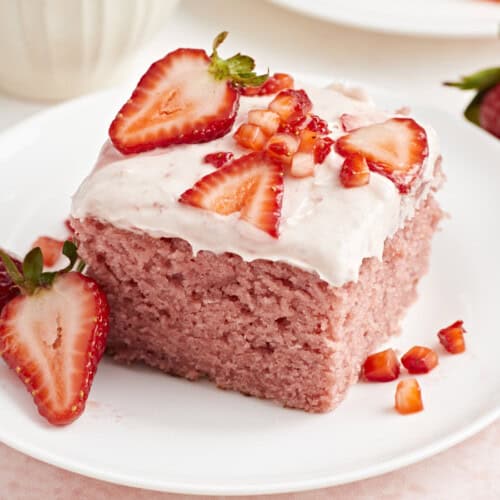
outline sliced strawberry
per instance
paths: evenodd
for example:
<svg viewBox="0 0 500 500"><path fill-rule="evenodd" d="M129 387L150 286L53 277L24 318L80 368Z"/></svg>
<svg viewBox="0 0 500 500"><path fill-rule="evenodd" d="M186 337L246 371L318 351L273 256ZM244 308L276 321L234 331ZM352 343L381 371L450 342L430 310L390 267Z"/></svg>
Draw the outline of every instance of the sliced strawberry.
<svg viewBox="0 0 500 500"><path fill-rule="evenodd" d="M179 202L204 209L224 215L240 211L240 218L269 234L274 238L278 238L283 190L283 170L281 166L271 161L264 153L251 153L238 159L201 179L190 189L184 192L180 197Z"/></svg>
<svg viewBox="0 0 500 500"><path fill-rule="evenodd" d="M206 155L203 159L204 163L210 164L217 168L220 168L228 163L233 159L234 155L232 152L217 152L211 153Z"/></svg>
<svg viewBox="0 0 500 500"><path fill-rule="evenodd" d="M414 346L404 354L401 360L403 366L407 369L409 373L416 374L420 374L427 373L436 367L438 363L438 356L432 349L422 346Z"/></svg>
<svg viewBox="0 0 500 500"><path fill-rule="evenodd" d="M335 141L329 137L321 137L317 139L317 140L314 146L314 159L316 164L322 164L330 153L333 145Z"/></svg>
<svg viewBox="0 0 500 500"><path fill-rule="evenodd" d="M296 152L299 145L299 141L295 136L287 134L274 134L269 140L266 145L266 152L272 159L285 165L290 165L293 156Z"/></svg>
<svg viewBox="0 0 500 500"><path fill-rule="evenodd" d="M349 155L344 161L340 173L340 181L344 187L349 188L359 187L368 184L370 179L370 171L364 157L358 154Z"/></svg>
<svg viewBox="0 0 500 500"><path fill-rule="evenodd" d="M294 80L290 75L283 73L276 73L268 78L265 83L258 87L246 87L242 89L242 95L247 96L258 96L269 95L274 94L284 89L293 88L294 84Z"/></svg>
<svg viewBox="0 0 500 500"><path fill-rule="evenodd" d="M268 136L270 136L277 132L280 124L280 117L275 113L269 110L261 109L256 109L248 112L248 123L255 125L260 127L263 132Z"/></svg>
<svg viewBox="0 0 500 500"><path fill-rule="evenodd" d="M442 329L438 333L438 337L440 342L444 347L447 351L453 354L457 354L461 353L465 351L465 343L464 334L466 331L463 326L463 321L460 320L455 322L447 327Z"/></svg>
<svg viewBox="0 0 500 500"><path fill-rule="evenodd" d="M311 114L310 119L307 123L306 129L316 132L322 135L326 135L330 133L330 131L328 128L328 123L317 115Z"/></svg>
<svg viewBox="0 0 500 500"><path fill-rule="evenodd" d="M350 132L359 128L374 124L383 122L387 120L387 114L379 111L375 111L371 112L366 112L355 114L355 115L346 113L342 114L340 118L341 124L345 132Z"/></svg>
<svg viewBox="0 0 500 500"><path fill-rule="evenodd" d="M282 121L292 124L305 120L304 119L312 109L312 103L304 90L287 89L280 92L268 106L270 110L278 114Z"/></svg>
<svg viewBox="0 0 500 500"><path fill-rule="evenodd" d="M119 151L125 154L137 153L174 144L207 142L224 135L230 131L236 116L239 100L239 92L236 86L251 85L260 85L268 76L257 76L252 71L255 65L251 58L239 54L227 60L222 60L217 53L217 48L228 34L222 33L215 39L213 52L210 57L202 49L177 49L153 64L141 79L129 100L121 109L110 126L109 135L112 142Z"/></svg>
<svg viewBox="0 0 500 500"><path fill-rule="evenodd" d="M311 153L302 152L298 152L293 155L291 163L289 172L292 177L301 178L312 176L314 175L315 167L314 158Z"/></svg>
<svg viewBox="0 0 500 500"><path fill-rule="evenodd" d="M32 244L31 248L39 247L41 249L43 256L43 262L45 266L50 267L54 265L59 259L62 255L62 251L64 242L47 236L41 236Z"/></svg>
<svg viewBox="0 0 500 500"><path fill-rule="evenodd" d="M428 154L426 131L412 119L406 118L393 118L384 122L360 128L339 138L336 143L336 149L339 154L346 157L356 153L360 154L365 157L371 170L379 173L391 179L402 194L409 192L422 169L423 163Z"/></svg>
<svg viewBox="0 0 500 500"><path fill-rule="evenodd" d="M416 379L406 379L400 381L397 386L395 398L395 408L399 413L404 415L419 412L423 410L423 405L420 387Z"/></svg>
<svg viewBox="0 0 500 500"><path fill-rule="evenodd" d="M397 357L393 349L388 349L368 356L363 366L363 375L366 380L380 382L388 382L397 379L400 373L400 365Z"/></svg>
<svg viewBox="0 0 500 500"><path fill-rule="evenodd" d="M2 260L0 258L0 312L5 305L12 299L20 293L19 289L12 280ZM22 269L22 265L20 261L12 257L10 257L19 272Z"/></svg>
<svg viewBox="0 0 500 500"><path fill-rule="evenodd" d="M233 136L235 140L241 147L249 149L253 151L261 151L265 147L267 140L267 136L259 126L247 123L243 123L238 129Z"/></svg>
<svg viewBox="0 0 500 500"><path fill-rule="evenodd" d="M42 273L42 253L37 247L27 255L23 264L24 276L18 271L11 276L23 293L11 300L3 309L0 315L0 347L4 360L17 374L32 396L40 414L54 425L64 425L73 421L83 412L97 366L104 352L108 329L109 310L106 298L96 282L78 272L69 272L76 261L76 248L73 244L70 252L65 253L72 260L68 267L58 273ZM6 262L6 255L2 252L1 257Z"/></svg>

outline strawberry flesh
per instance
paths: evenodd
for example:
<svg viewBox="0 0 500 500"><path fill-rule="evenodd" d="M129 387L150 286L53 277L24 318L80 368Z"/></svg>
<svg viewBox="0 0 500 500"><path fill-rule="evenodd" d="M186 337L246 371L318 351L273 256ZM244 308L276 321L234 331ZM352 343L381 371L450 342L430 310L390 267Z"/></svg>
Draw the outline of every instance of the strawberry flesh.
<svg viewBox="0 0 500 500"><path fill-rule="evenodd" d="M287 134L274 134L269 140L266 145L266 151L269 157L276 161L281 163L284 165L290 165L293 156L297 151L299 144L298 140L295 136Z"/></svg>
<svg viewBox="0 0 500 500"><path fill-rule="evenodd" d="M328 128L328 123L324 120L315 114L311 114L310 119L307 123L306 129L315 132L319 133L321 135L326 135L330 133L330 131Z"/></svg>
<svg viewBox="0 0 500 500"><path fill-rule="evenodd" d="M447 351L453 354L457 354L465 352L465 343L464 334L466 331L463 326L463 321L460 320L455 322L447 327L442 329L438 333L438 337L440 342Z"/></svg>
<svg viewBox="0 0 500 500"><path fill-rule="evenodd" d="M261 151L265 146L267 141L267 137L263 130L258 126L253 124L247 123L243 123L234 134L234 138L237 143L242 147L255 151Z"/></svg>
<svg viewBox="0 0 500 500"><path fill-rule="evenodd" d="M204 163L211 164L216 168L220 168L228 163L233 159L234 155L232 152L217 152L211 153L206 155L203 159Z"/></svg>
<svg viewBox="0 0 500 500"><path fill-rule="evenodd" d="M422 171L423 163L428 154L427 136L425 130L412 119L408 118L393 118L384 122L359 128L350 133L340 137L336 143L336 151L341 155L346 157L356 153L364 156L370 169L389 178L396 186L402 194L407 194Z"/></svg>
<svg viewBox="0 0 500 500"><path fill-rule="evenodd" d="M228 215L240 211L240 218L260 229L276 239L279 235L279 228L283 191L283 168L278 164L272 161L264 153L251 153L237 159L225 166L199 180L194 186L183 193L178 200L182 203L208 210L223 215Z"/></svg>
<svg viewBox="0 0 500 500"><path fill-rule="evenodd" d="M54 265L58 261L61 256L64 242L47 236L41 236L32 244L31 248L39 247L43 254L43 260L44 266L50 267Z"/></svg>
<svg viewBox="0 0 500 500"><path fill-rule="evenodd" d="M317 139L317 140L314 146L314 160L316 164L322 164L330 153L334 142L330 137L321 137Z"/></svg>
<svg viewBox="0 0 500 500"><path fill-rule="evenodd" d="M64 425L73 421L83 412L97 366L104 352L108 329L109 310L105 295L93 280L79 273L71 272L56 277L50 288L41 288L31 295L20 295L9 302L3 309L0 316L0 346L4 360L13 369L32 395L40 414L54 425Z"/></svg>
<svg viewBox="0 0 500 500"><path fill-rule="evenodd" d="M293 125L304 120L312 109L312 103L304 90L287 89L280 92L268 106L270 110L278 114L282 121Z"/></svg>
<svg viewBox="0 0 500 500"><path fill-rule="evenodd" d="M294 82L293 78L289 75L284 73L276 73L268 78L265 83L260 86L256 87L244 87L241 91L242 95L247 96L259 96L270 95L275 94L284 89L293 88Z"/></svg>
<svg viewBox="0 0 500 500"><path fill-rule="evenodd" d="M370 171L364 157L358 154L349 155L344 161L340 173L340 181L344 187L349 188L360 187L369 183L370 177Z"/></svg>
<svg viewBox="0 0 500 500"><path fill-rule="evenodd" d="M401 360L404 367L412 374L422 374L427 373L436 367L438 363L438 356L432 349L422 346L415 346L405 353Z"/></svg>
<svg viewBox="0 0 500 500"><path fill-rule="evenodd" d="M363 376L367 381L386 382L394 380L398 378L400 373L400 365L397 357L393 349L388 349L368 356L363 366Z"/></svg>
<svg viewBox="0 0 500 500"><path fill-rule="evenodd" d="M400 381L397 386L395 398L395 409L402 415L410 414L422 411L424 407L423 406L420 387L416 379L406 379Z"/></svg>

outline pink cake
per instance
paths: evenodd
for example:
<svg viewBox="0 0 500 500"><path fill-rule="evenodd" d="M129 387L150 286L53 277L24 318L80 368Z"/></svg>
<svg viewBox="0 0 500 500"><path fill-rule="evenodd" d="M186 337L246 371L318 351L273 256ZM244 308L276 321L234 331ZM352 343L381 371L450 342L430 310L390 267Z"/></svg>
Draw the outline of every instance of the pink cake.
<svg viewBox="0 0 500 500"><path fill-rule="evenodd" d="M172 145L137 154L122 154L109 142L105 144L94 170L84 182L73 199L72 219L82 258L88 263L90 272L106 292L111 309L108 353L120 362L143 362L166 372L192 380L207 377L220 387L275 401L282 405L314 412L331 411L345 396L349 386L357 381L363 360L382 342L400 331L400 321L416 296L416 286L428 267L431 240L443 213L432 195L441 183L440 158L434 132L429 127L396 113L381 111L362 93L339 87L323 89L295 85L305 91L312 103L312 110L329 124L325 134L335 146L309 171L293 159L282 169L276 235L262 229L245 207L227 214L180 201L193 199L192 189L200 193L200 179L218 179L236 170L230 163L220 169L203 161L208 153L230 152L237 158L250 153L235 133L246 123L251 109L271 109L275 95L241 97L238 114L229 134L201 144ZM378 161L381 151L371 146L374 136L394 135L390 127L411 123L412 130L419 130L421 161L387 173L388 158ZM368 170L353 173L358 164ZM414 136L407 146L414 148Z"/></svg>

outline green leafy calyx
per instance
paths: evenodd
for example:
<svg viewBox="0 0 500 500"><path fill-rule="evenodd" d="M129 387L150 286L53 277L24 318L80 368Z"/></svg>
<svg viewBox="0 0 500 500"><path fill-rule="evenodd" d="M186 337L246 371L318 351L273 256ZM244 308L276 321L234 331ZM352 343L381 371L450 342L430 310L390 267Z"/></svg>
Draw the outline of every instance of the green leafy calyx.
<svg viewBox="0 0 500 500"><path fill-rule="evenodd" d="M477 90L476 95L466 108L464 112L465 117L470 121L478 125L479 125L479 112L481 103L484 96L490 89L500 83L500 67L494 67L479 71L468 76L462 77L461 81L453 82L444 82L444 85L458 88L464 90Z"/></svg>
<svg viewBox="0 0 500 500"><path fill-rule="evenodd" d="M218 80L228 80L237 86L260 86L269 78L269 72L266 74L258 75L254 72L255 64L254 60L250 57L239 53L227 59L222 59L217 52L218 47L222 44L228 35L226 31L218 34L213 43L213 51L211 57L211 63L209 69L210 73Z"/></svg>
<svg viewBox="0 0 500 500"><path fill-rule="evenodd" d="M26 255L22 264L22 270L20 271L9 255L0 248L0 258L4 265L7 272L15 285L19 287L25 294L32 295L37 289L50 287L57 276L75 270L82 273L85 267L85 263L79 259L76 245L71 241L66 241L63 246L63 254L68 258L69 262L67 266L57 271L43 271L43 255L40 247L35 247Z"/></svg>

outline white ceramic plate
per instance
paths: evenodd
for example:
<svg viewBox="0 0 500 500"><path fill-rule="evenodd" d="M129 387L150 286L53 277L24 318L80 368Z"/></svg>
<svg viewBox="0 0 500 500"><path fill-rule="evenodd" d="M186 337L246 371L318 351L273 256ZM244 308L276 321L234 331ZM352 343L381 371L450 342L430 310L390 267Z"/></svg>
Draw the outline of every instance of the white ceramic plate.
<svg viewBox="0 0 500 500"><path fill-rule="evenodd" d="M421 36L464 37L493 37L498 36L500 21L500 4L492 0L349 0L270 0L274 3L289 9L324 20L360 28L384 32Z"/></svg>
<svg viewBox="0 0 500 500"><path fill-rule="evenodd" d="M435 240L431 272L420 285L420 298L404 321L404 335L391 343L402 351L417 343L433 346L442 354L439 367L430 374L420 377L426 411L412 416L401 417L393 410L394 384L358 384L352 388L346 401L334 412L322 416L284 409L268 402L219 390L209 383L191 383L139 367L123 367L105 359L100 366L85 414L71 426L53 429L38 416L29 395L11 372L0 362L0 439L10 446L39 459L82 474L127 485L169 491L206 494L240 494L269 493L318 488L376 475L425 458L470 436L500 415L500 336L498 332L498 303L500 296L500 227L499 223L500 143L473 126L437 110L415 105L416 115L434 124L442 139L448 183L440 198L445 209L452 214ZM64 235L62 221L69 211L69 198L92 165L111 118L127 93L113 92L86 97L58 107L30 119L0 136L0 211L1 245L21 253L41 233ZM437 346L436 331L460 317L468 327L466 354L458 356L447 355ZM376 91L377 99L391 108L412 102Z"/></svg>

